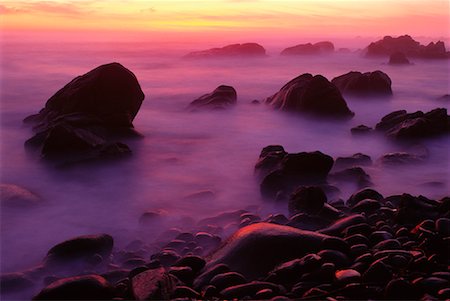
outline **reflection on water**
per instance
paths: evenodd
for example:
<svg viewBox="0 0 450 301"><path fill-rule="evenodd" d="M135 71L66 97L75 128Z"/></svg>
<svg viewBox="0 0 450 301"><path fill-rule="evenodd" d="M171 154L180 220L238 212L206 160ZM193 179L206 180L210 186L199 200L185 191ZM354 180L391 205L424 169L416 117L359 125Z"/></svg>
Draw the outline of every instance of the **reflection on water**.
<svg viewBox="0 0 450 301"><path fill-rule="evenodd" d="M384 115L396 109L427 110L437 107L448 107L448 103L438 100L439 96L449 93L448 61L417 61L413 66L395 67L383 64L385 59L364 59L355 54L339 54L322 57L280 57L276 55L258 59L202 61L182 60L183 47L165 53L148 44L137 47L125 44L113 47L106 45L47 45L5 44L3 48L1 90L1 182L14 183L28 188L41 195L47 201L42 208L31 211L3 211L1 225L2 271L11 271L27 267L43 258L50 246L69 237L82 234L105 232L112 234L120 244L141 236L137 222L144 211L164 209L170 222L145 234L148 241L166 226L188 227L193 220L225 210L240 209L257 204L264 213L287 210L261 201L257 183L253 175L253 168L261 148L269 144L282 144L288 152L319 150L335 157L361 152L371 156L375 164L364 169L371 175L375 188L386 195L406 192L438 198L449 194L448 137L425 141L430 156L424 164L395 168L378 165L376 160L386 152L407 151L418 148L393 143L378 135L355 137L350 134L350 128L363 123L372 127ZM32 135L20 122L24 117L38 111L52 94L75 76L84 73L97 66L117 60L135 73L146 95L146 99L134 123L137 130L145 135L146 139L128 142L134 153L132 158L105 166L82 166L68 170L56 170L47 167L25 153L23 142ZM371 71L381 69L392 78L394 97L388 100L347 98L349 106L357 115L351 120L344 122L330 122L272 111L263 105L250 104L253 99L262 100L276 92L289 80L303 73L323 74L329 79L352 70ZM232 85L238 91L238 105L229 111L188 113L183 110L194 98L211 91L220 84ZM184 196L206 189L214 193L214 198L192 199ZM350 185L341 188L344 199L356 189Z"/></svg>

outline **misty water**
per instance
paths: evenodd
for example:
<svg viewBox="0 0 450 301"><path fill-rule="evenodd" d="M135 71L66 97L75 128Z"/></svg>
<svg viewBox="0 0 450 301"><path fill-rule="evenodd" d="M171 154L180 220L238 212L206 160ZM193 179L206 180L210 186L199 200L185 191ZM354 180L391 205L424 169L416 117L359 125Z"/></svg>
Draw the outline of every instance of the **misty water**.
<svg viewBox="0 0 450 301"><path fill-rule="evenodd" d="M173 226L189 229L194 221L220 212L256 206L263 216L273 212L286 212L287 208L263 201L260 196L258 183L254 176L254 165L262 148L270 144L282 144L288 152L295 152L319 150L334 157L351 155L360 152L370 155L375 163L364 170L372 177L373 187L385 195L409 193L438 199L449 194L449 136L428 140L419 145L400 145L379 134L352 136L349 129L360 124L374 126L384 114L400 109L428 111L438 107L449 107L449 102L437 99L449 91L449 60L415 60L411 66L388 66L385 58L367 59L356 53L340 53L324 56L280 57L276 48L270 48L267 58L216 60L185 60L180 57L189 51L207 48L173 44L167 51L164 45L137 43L45 44L47 43L4 43L1 56L1 182L21 185L41 196L46 201L37 209L17 210L3 209L1 213L1 272L23 270L39 263L52 245L74 236L104 232L113 235L119 247L136 238L151 241L162 230ZM114 61L119 62L136 74L146 97L134 123L135 127L146 138L127 142L133 151L132 158L102 165L86 165L65 169L53 168L26 153L23 144L32 134L31 129L22 124L23 118L40 110L50 96L77 75L83 74L97 66ZM251 104L252 99L262 100L278 91L287 81L303 73L321 74L330 79L353 70L364 71L382 70L392 77L394 96L388 99L362 99L345 97L350 108L357 115L349 121L328 121L274 111L264 105ZM231 85L238 91L238 103L233 109L222 111L188 112L184 109L194 99L222 84ZM429 158L423 163L392 168L376 162L383 154L396 151L426 152ZM139 218L145 211L164 210L165 222L152 232L142 232L139 226ZM208 189L216 194L213 199L190 199L185 196ZM351 185L341 186L341 198L345 199L358 188Z"/></svg>

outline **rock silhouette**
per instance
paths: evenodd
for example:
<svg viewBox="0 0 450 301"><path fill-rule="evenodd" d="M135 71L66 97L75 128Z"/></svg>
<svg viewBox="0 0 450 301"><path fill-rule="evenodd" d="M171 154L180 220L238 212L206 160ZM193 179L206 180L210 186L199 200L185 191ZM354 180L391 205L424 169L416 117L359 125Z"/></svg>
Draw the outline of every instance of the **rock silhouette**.
<svg viewBox="0 0 450 301"><path fill-rule="evenodd" d="M321 54L330 53L334 52L334 44L328 41L324 41L313 44L309 43L305 44L301 44L284 49L280 54L283 55L306 55Z"/></svg>
<svg viewBox="0 0 450 301"><path fill-rule="evenodd" d="M353 95L360 96L369 96L373 95L380 96L388 96L392 95L392 91L391 86L392 82L388 75L381 71L377 70L377 71L363 73L355 71L350 72L339 76L332 79L332 83L336 85L343 94Z"/></svg>
<svg viewBox="0 0 450 301"><path fill-rule="evenodd" d="M228 107L236 104L237 98L237 93L235 89L230 86L222 85L218 87L212 92L204 95L196 99L190 103L189 108L191 110L214 109L224 109Z"/></svg>
<svg viewBox="0 0 450 301"><path fill-rule="evenodd" d="M219 48L212 48L207 50L199 51L192 52L184 56L184 58L191 58L189 59L196 58L194 59L201 58L209 58L232 57L262 57L266 55L266 51L263 46L256 43L245 43L241 44L233 44L229 45Z"/></svg>

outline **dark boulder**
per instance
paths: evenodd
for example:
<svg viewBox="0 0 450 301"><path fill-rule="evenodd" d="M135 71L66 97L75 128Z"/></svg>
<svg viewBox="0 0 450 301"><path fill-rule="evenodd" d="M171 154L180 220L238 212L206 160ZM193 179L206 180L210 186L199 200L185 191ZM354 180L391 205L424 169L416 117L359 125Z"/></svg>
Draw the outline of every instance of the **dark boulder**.
<svg viewBox="0 0 450 301"><path fill-rule="evenodd" d="M396 111L389 114L383 117L380 122L376 125L376 129L384 132L386 136L397 139L401 139L426 138L442 134L449 133L450 127L450 117L447 113L447 108L438 108L426 113L419 111L412 113L408 113L404 110Z"/></svg>
<svg viewBox="0 0 450 301"><path fill-rule="evenodd" d="M333 181L342 182L349 182L353 183L359 188L363 188L369 186L373 185L372 184L370 176L366 173L364 169L360 167L352 167L332 173L329 174L328 179Z"/></svg>
<svg viewBox="0 0 450 301"><path fill-rule="evenodd" d="M279 168L282 160L288 153L284 149L281 145L271 145L264 147L261 151L259 158L255 166L255 172L260 176L265 176L269 173Z"/></svg>
<svg viewBox="0 0 450 301"><path fill-rule="evenodd" d="M270 271L277 265L313 252L319 251L329 237L315 232L306 231L287 226L278 225L267 223L256 223L240 229L218 250L210 256L206 268L222 263L230 267L231 270L239 272L245 277L250 280L266 275Z"/></svg>
<svg viewBox="0 0 450 301"><path fill-rule="evenodd" d="M184 58L195 59L213 58L228 57L263 57L266 55L266 51L264 47L256 43L245 43L241 44L233 44L229 45L219 48L212 48L207 50L199 51L192 52L184 56Z"/></svg>
<svg viewBox="0 0 450 301"><path fill-rule="evenodd" d="M357 166L368 166L372 164L372 162L371 157L365 154L360 153L356 153L351 156L345 157L339 157L335 160L333 168L336 169L340 169Z"/></svg>
<svg viewBox="0 0 450 301"><path fill-rule="evenodd" d="M341 93L350 95L363 96L388 96L392 95L392 91L391 86L392 82L388 75L381 71L377 70L377 71L363 73L355 71L350 72L339 76L332 79L332 83L337 86Z"/></svg>
<svg viewBox="0 0 450 301"><path fill-rule="evenodd" d="M96 275L85 275L81 276L78 276L60 279L50 284L34 297L33 300L111 300L114 296L114 291L112 287L103 277Z"/></svg>
<svg viewBox="0 0 450 301"><path fill-rule="evenodd" d="M235 89L231 86L221 85L216 88L212 93L206 94L196 99L190 103L189 108L190 110L211 109L224 109L228 107L236 104L237 98L237 94Z"/></svg>
<svg viewBox="0 0 450 301"><path fill-rule="evenodd" d="M409 57L413 57L429 59L440 59L449 58L449 54L446 50L444 42L440 41L436 42L431 42L427 45L423 45L416 41L410 35L405 35L397 37L386 36L382 39L371 43L366 49L366 54L368 57L379 56L389 56L397 52L401 52Z"/></svg>
<svg viewBox="0 0 450 301"><path fill-rule="evenodd" d="M291 193L293 189L299 185L321 184L325 182L327 176L333 165L333 158L316 150L315 152L304 152L293 154L287 154L279 163L279 167L264 177L260 185L262 195L273 199L277 193L281 192L287 195Z"/></svg>
<svg viewBox="0 0 450 301"><path fill-rule="evenodd" d="M369 188L365 188L358 191L351 195L347 201L347 204L352 207L356 205L359 201L366 199L370 199L379 201L383 201L383 197L380 193L375 190Z"/></svg>
<svg viewBox="0 0 450 301"><path fill-rule="evenodd" d="M108 258L111 253L113 246L113 239L110 235L104 234L100 234L98 235L89 235L76 237L69 240L67 240L56 245L49 250L45 259L46 265L52 266L55 264L68 263L81 260L87 260L96 254L100 255L104 258Z"/></svg>
<svg viewBox="0 0 450 301"><path fill-rule="evenodd" d="M395 52L390 55L389 62L390 65L408 65L411 63L403 52Z"/></svg>
<svg viewBox="0 0 450 301"><path fill-rule="evenodd" d="M165 300L170 298L175 289L175 285L174 281L166 271L162 268L158 268L154 269L150 269L136 275L131 279L131 287L133 295L136 300Z"/></svg>
<svg viewBox="0 0 450 301"><path fill-rule="evenodd" d="M322 209L324 205L327 201L327 197L321 188L316 186L300 186L291 196L288 204L288 208L291 215L301 212L309 214L317 214Z"/></svg>
<svg viewBox="0 0 450 301"><path fill-rule="evenodd" d="M265 103L278 110L310 114L323 117L346 118L352 117L355 114L349 109L345 100L342 96L339 90L334 84L329 82L326 78L320 75L315 76L305 73L293 79L283 86L280 90L272 96L266 99Z"/></svg>
<svg viewBox="0 0 450 301"><path fill-rule="evenodd" d="M301 44L284 49L280 54L283 55L312 55L330 53L334 52L334 44L328 41L323 41L313 44L309 43L305 44Z"/></svg>
<svg viewBox="0 0 450 301"><path fill-rule="evenodd" d="M27 117L23 122L34 124L35 135L30 139L26 141L26 146L37 149L43 157L54 160L63 159L70 162L75 162L122 155L130 152L129 148L122 143L114 141L118 137L134 137L139 135L133 130L133 121L145 97L134 74L129 70L117 63L113 63L100 66L81 76L75 78L51 97L47 102L45 106L38 114Z"/></svg>

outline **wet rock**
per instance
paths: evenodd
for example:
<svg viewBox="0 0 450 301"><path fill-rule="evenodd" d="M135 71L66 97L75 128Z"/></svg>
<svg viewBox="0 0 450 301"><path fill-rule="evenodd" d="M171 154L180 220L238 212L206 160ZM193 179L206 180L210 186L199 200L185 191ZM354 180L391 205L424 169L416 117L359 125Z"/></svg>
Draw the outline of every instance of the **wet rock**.
<svg viewBox="0 0 450 301"><path fill-rule="evenodd" d="M350 130L353 135L357 135L370 133L370 132L374 129L370 127L362 124L357 126L356 126L352 128Z"/></svg>
<svg viewBox="0 0 450 301"><path fill-rule="evenodd" d="M358 271L351 269L346 269L344 270L340 270L336 271L335 275L336 281L339 285L344 285L350 283L356 283L361 281L361 275Z"/></svg>
<svg viewBox="0 0 450 301"><path fill-rule="evenodd" d="M193 255L188 255L183 257L176 262L175 261L174 266L185 267L183 266L190 267L195 274L196 274L202 270L206 263L204 259L202 257Z"/></svg>
<svg viewBox="0 0 450 301"><path fill-rule="evenodd" d="M373 248L376 250L390 250L401 249L401 244L395 239L387 239L385 240L380 242L376 244Z"/></svg>
<svg viewBox="0 0 450 301"><path fill-rule="evenodd" d="M331 173L329 174L328 179L332 181L345 182L352 182L356 184L358 188L363 188L369 186L373 185L372 184L370 176L366 173L364 169L360 167L351 167L337 172Z"/></svg>
<svg viewBox="0 0 450 301"><path fill-rule="evenodd" d="M317 255L321 257L323 261L329 263L333 263L336 268L338 269L342 269L346 268L350 265L350 261L347 255L342 252L335 250L324 249L317 253Z"/></svg>
<svg viewBox="0 0 450 301"><path fill-rule="evenodd" d="M166 271L162 268L158 268L156 269L151 269L136 275L131 279L133 296L138 300L158 299L161 300L165 299L169 299L173 292L175 288L174 281Z"/></svg>
<svg viewBox="0 0 450 301"><path fill-rule="evenodd" d="M132 122L140 108L144 95L134 74L117 62L100 66L81 76L78 76L52 96L38 114L27 117L23 122L35 124L34 128L36 135L27 141L26 145L39 151L42 156L56 162L71 163L88 160L108 158L127 154L131 151L125 144L113 141L119 136L138 136L134 130Z"/></svg>
<svg viewBox="0 0 450 301"><path fill-rule="evenodd" d="M213 285L208 285L203 289L201 294L204 299L209 300L215 297L218 297L218 293L219 293L216 287L212 286Z"/></svg>
<svg viewBox="0 0 450 301"><path fill-rule="evenodd" d="M438 205L437 203L430 202L430 200L422 196L416 197L408 194L404 194L400 196L398 210L394 218L397 223L404 224L417 224L422 221L426 219L435 219L438 217L438 213L437 209Z"/></svg>
<svg viewBox="0 0 450 301"><path fill-rule="evenodd" d="M85 260L97 254L101 255L103 258L107 258L111 253L114 241L110 235L104 234L100 234L96 235L89 235L76 237L65 241L54 246L49 250L45 259L45 264L48 266L54 266L58 264L72 262L80 260Z"/></svg>
<svg viewBox="0 0 450 301"><path fill-rule="evenodd" d="M197 223L198 225L203 226L211 224L220 225L227 225L227 224L235 222L239 222L241 214L248 212L245 210L235 210L233 211L229 211L223 212L215 216L206 218L201 220ZM190 241L188 240L183 238L179 238L179 239L183 239L187 241Z"/></svg>
<svg viewBox="0 0 450 301"><path fill-rule="evenodd" d="M344 240L350 244L351 245L362 244L369 245L370 243L369 239L365 236L361 234L355 234L344 238Z"/></svg>
<svg viewBox="0 0 450 301"><path fill-rule="evenodd" d="M200 294L191 288L186 286L177 286L172 293L171 298L171 299L182 298L194 299L198 299L202 296Z"/></svg>
<svg viewBox="0 0 450 301"><path fill-rule="evenodd" d="M326 228L319 231L321 233L323 233L329 235L338 235L345 231L344 230L353 225L356 225L366 221L366 218L362 215L358 214L354 214L346 217L344 217L338 220L331 225Z"/></svg>
<svg viewBox="0 0 450 301"><path fill-rule="evenodd" d="M354 212L359 213L363 213L363 212L367 214L372 213L380 209L381 205L379 201L370 199L365 199L360 201L353 206L351 210Z"/></svg>
<svg viewBox="0 0 450 301"><path fill-rule="evenodd" d="M192 52L184 56L184 58L195 59L215 58L238 57L265 57L266 53L265 49L260 45L256 43L245 43L241 44L233 44L225 46L221 48L212 48L207 50L199 51Z"/></svg>
<svg viewBox="0 0 450 301"><path fill-rule="evenodd" d="M181 257L176 251L172 250L164 250L160 252L152 255L151 258L151 260L158 260L163 266L167 266L166 267L171 265L178 261Z"/></svg>
<svg viewBox="0 0 450 301"><path fill-rule="evenodd" d="M113 296L113 289L109 283L102 277L97 275L84 275L82 276L78 276L60 279L52 283L39 292L32 300L110 300Z"/></svg>
<svg viewBox="0 0 450 301"><path fill-rule="evenodd" d="M230 268L225 264L218 264L216 265L209 265L205 268L204 272L195 279L193 288L194 287L196 289L200 289L210 283L211 279L217 275L229 272Z"/></svg>
<svg viewBox="0 0 450 301"><path fill-rule="evenodd" d="M378 283L383 284L387 283L391 280L392 276L392 272L389 269L382 261L378 260L377 260L371 264L367 270L363 275L363 281L371 283Z"/></svg>
<svg viewBox="0 0 450 301"><path fill-rule="evenodd" d="M237 271L244 275L247 279L251 280L266 274L276 266L282 263L306 254L320 250L322 243L328 236L308 231L301 230L291 227L278 225L267 223L256 223L239 230L217 251L212 255L206 267L210 267L222 263L228 265L233 271Z"/></svg>
<svg viewBox="0 0 450 301"><path fill-rule="evenodd" d="M435 43L431 42L427 45L422 45L418 42L414 40L410 35L406 35L396 37L386 36L382 39L371 43L366 49L366 56L389 56L397 52L401 52L410 57L415 57L429 59L443 59L449 57L448 53L445 48L445 44L441 41Z"/></svg>
<svg viewBox="0 0 450 301"><path fill-rule="evenodd" d="M381 164L391 166L404 165L408 165L419 163L423 163L425 159L421 156L404 152L394 152L392 153L388 153L383 155L380 159Z"/></svg>
<svg viewBox="0 0 450 301"><path fill-rule="evenodd" d="M275 296L275 294L272 289L263 289L259 291L255 294L255 299L258 300L266 300L270 299Z"/></svg>
<svg viewBox="0 0 450 301"><path fill-rule="evenodd" d="M360 153L356 153L351 156L347 157L339 157L335 160L333 168L337 169L341 169L350 167L359 166L368 166L372 164L372 161L370 156Z"/></svg>
<svg viewBox="0 0 450 301"><path fill-rule="evenodd" d="M322 209L324 205L327 201L327 197L321 188L316 186L300 186L291 196L288 204L288 208L291 215L300 212L304 212L310 214L317 214Z"/></svg>
<svg viewBox="0 0 450 301"><path fill-rule="evenodd" d="M372 244L376 244L383 241L388 240L393 238L393 235L390 233L386 231L374 231L370 236L370 242L371 240Z"/></svg>
<svg viewBox="0 0 450 301"><path fill-rule="evenodd" d="M241 299L247 296L250 297L255 297L256 293L264 289L271 289L275 293L283 292L283 288L270 282L254 281L249 283L233 286L225 289L220 292L220 295L224 298L236 298Z"/></svg>
<svg viewBox="0 0 450 301"><path fill-rule="evenodd" d="M448 288L449 282L448 280L437 277L428 277L424 278L421 278L415 279L412 283L416 289L418 289L420 292L427 293L434 295L436 295L439 290L443 289Z"/></svg>
<svg viewBox="0 0 450 301"><path fill-rule="evenodd" d="M274 199L278 192L282 192L288 194L297 186L302 184L306 185L311 184L323 183L326 179L327 175L331 169L333 164L333 158L319 151L313 152L304 152L292 154L287 154L280 163L280 167L267 175L262 181L260 185L260 188L262 195L268 198Z"/></svg>
<svg viewBox="0 0 450 301"><path fill-rule="evenodd" d="M236 104L237 100L237 94L235 89L231 86L221 85L216 88L212 93L206 94L196 99L190 103L189 108L191 110L212 109L216 110L217 109L224 109L231 106Z"/></svg>
<svg viewBox="0 0 450 301"><path fill-rule="evenodd" d="M441 235L445 237L446 237L450 236L450 219L448 218L440 218L436 220L435 225L436 231Z"/></svg>
<svg viewBox="0 0 450 301"><path fill-rule="evenodd" d="M0 186L0 204L1 208L32 208L37 206L43 202L42 198L36 194L25 188L18 185L12 184L6 184L2 183Z"/></svg>
<svg viewBox="0 0 450 301"><path fill-rule="evenodd" d="M301 44L284 49L280 54L283 55L314 55L321 54L330 53L334 52L334 44L328 41L324 41L313 44L309 43L305 44Z"/></svg>
<svg viewBox="0 0 450 301"><path fill-rule="evenodd" d="M388 96L392 95L392 91L391 86L392 82L388 75L381 71L377 70L377 71L363 73L354 71L341 75L337 77L333 78L332 83L337 86L341 93L346 94L360 96Z"/></svg>
<svg viewBox="0 0 450 301"><path fill-rule="evenodd" d="M381 194L374 190L369 188L365 188L358 191L351 195L349 199L347 200L347 204L352 207L356 205L359 201L366 199L370 199L379 201L383 201L384 198Z"/></svg>
<svg viewBox="0 0 450 301"><path fill-rule="evenodd" d="M175 266L176 267L170 267L169 272L170 274L175 276L184 283L188 284L192 283L195 274L191 268L187 266L183 266L179 267Z"/></svg>
<svg viewBox="0 0 450 301"><path fill-rule="evenodd" d="M395 52L391 54L389 60L389 65L408 65L411 63L403 52Z"/></svg>
<svg viewBox="0 0 450 301"><path fill-rule="evenodd" d="M30 279L23 273L15 272L17 273L10 273L2 274L0 277L0 291L2 295L5 294L9 294L24 291L28 289L33 288L34 284L32 280Z"/></svg>
<svg viewBox="0 0 450 301"><path fill-rule="evenodd" d="M307 213L297 213L290 218L288 223L286 225L300 229L305 230L314 231L325 228L326 227L330 224L330 222L319 216L306 214Z"/></svg>
<svg viewBox="0 0 450 301"><path fill-rule="evenodd" d="M326 78L320 75L313 76L310 74L304 74L295 78L286 84L274 95L266 99L266 103L278 110L311 114L316 116L340 118L350 118L355 114L348 108L344 99L336 86L328 81Z"/></svg>
<svg viewBox="0 0 450 301"><path fill-rule="evenodd" d="M210 284L215 286L219 291L221 291L226 288L237 285L243 284L247 282L245 278L242 274L235 272L228 272L226 273L218 274L211 279Z"/></svg>
<svg viewBox="0 0 450 301"><path fill-rule="evenodd" d="M450 118L447 114L447 108L438 108L426 113L419 111L412 113L408 113L404 110L393 112L383 117L380 122L376 125L376 129L384 132L386 136L396 139L414 139L425 138L448 133L450 128L449 123Z"/></svg>
<svg viewBox="0 0 450 301"><path fill-rule="evenodd" d="M279 168L282 160L288 153L284 149L281 145L270 145L263 148L261 152L258 160L255 166L255 172L261 177L265 176L271 172Z"/></svg>

